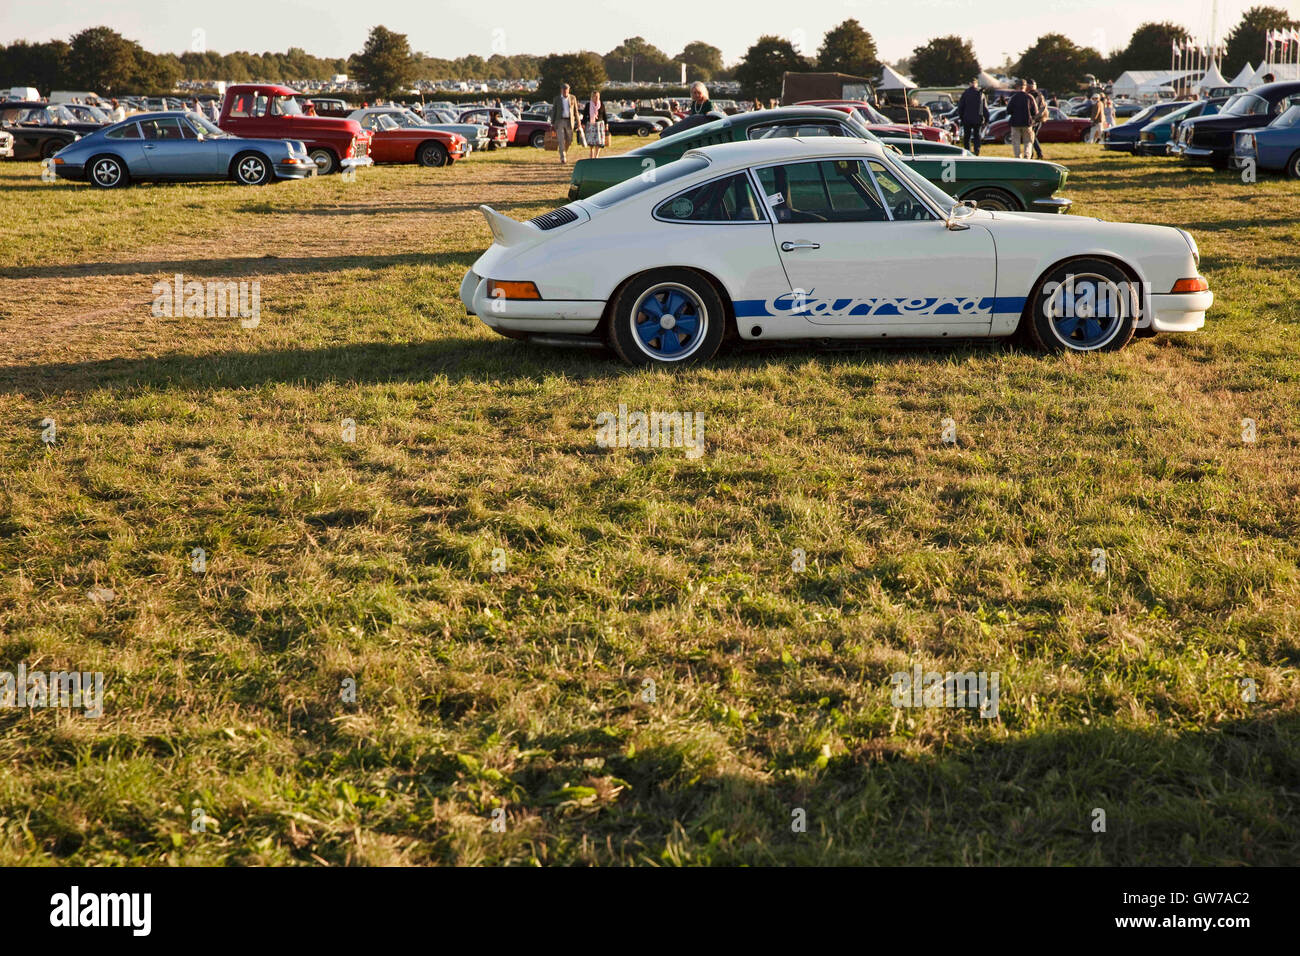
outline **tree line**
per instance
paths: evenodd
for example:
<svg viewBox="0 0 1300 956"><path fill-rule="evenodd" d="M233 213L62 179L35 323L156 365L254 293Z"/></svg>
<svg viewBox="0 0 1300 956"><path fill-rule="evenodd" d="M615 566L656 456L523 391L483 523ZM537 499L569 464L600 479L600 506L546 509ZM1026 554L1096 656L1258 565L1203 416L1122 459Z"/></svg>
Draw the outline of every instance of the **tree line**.
<svg viewBox="0 0 1300 956"><path fill-rule="evenodd" d="M564 80L584 94L612 83L678 82L682 63L686 63L688 80L737 80L744 96L767 99L779 96L783 72L816 70L876 78L882 67L874 37L855 19L847 19L827 32L814 54L806 55L793 38L761 35L736 64L725 66L720 48L700 40L690 43L672 57L640 36L628 38L608 53L583 51L545 56L496 54L444 60L411 51L407 36L376 25L362 50L348 58L320 58L294 47L283 53L218 53L201 49L181 54L154 54L105 26L89 28L64 41L0 45L0 86L35 86L39 89L86 89L109 95L118 92L161 92L173 89L179 80L323 81L338 73L351 74L372 96L399 96L417 81L539 78L539 97L553 97ZM1128 70L1157 70L1169 67L1171 43L1193 41L1190 31L1172 22L1139 25L1124 48L1103 53L1055 32L1040 37L1008 67L1016 75L1035 78L1044 89L1073 91L1087 75L1113 79ZM981 69L970 41L955 35L933 38L896 64L922 86L963 85ZM1222 69L1230 77L1246 63L1260 60L1266 31L1300 27L1281 7L1258 6L1250 8L1227 36Z"/></svg>

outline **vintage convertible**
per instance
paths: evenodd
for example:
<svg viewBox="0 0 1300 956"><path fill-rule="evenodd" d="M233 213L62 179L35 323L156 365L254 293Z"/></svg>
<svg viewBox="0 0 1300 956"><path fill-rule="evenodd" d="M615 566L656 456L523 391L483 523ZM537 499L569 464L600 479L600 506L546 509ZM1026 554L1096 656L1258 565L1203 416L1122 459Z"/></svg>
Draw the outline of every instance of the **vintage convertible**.
<svg viewBox="0 0 1300 956"><path fill-rule="evenodd" d="M58 152L51 160L57 177L87 182L100 189L122 188L134 181L152 180L163 181L231 180L242 185L263 185L278 178L299 179L316 174L317 168L302 142L268 139L243 139L225 132L198 113L179 111L140 114L91 134Z"/></svg>
<svg viewBox="0 0 1300 956"><path fill-rule="evenodd" d="M965 338L1021 335L1030 344L1051 352L1104 352L1122 348L1136 333L1189 332L1202 327L1213 297L1199 270L1199 251L1190 233L1166 226L1111 223L1084 217L985 211L954 201L891 151L860 139L823 137L758 139L689 150L683 158L523 223L481 206L495 241L463 277L459 295L468 310L502 335L558 343L608 344L624 361L641 366L680 366L706 361L724 340Z"/></svg>
<svg viewBox="0 0 1300 956"><path fill-rule="evenodd" d="M363 108L355 111L347 116L371 134L370 156L375 164L416 164L427 167L440 167L451 164L469 155L473 147L466 137L458 133L434 128L415 120L414 116L403 111L383 108Z"/></svg>
<svg viewBox="0 0 1300 956"><path fill-rule="evenodd" d="M574 166L568 198L583 199L634 176L644 175L646 170L680 158L688 150L714 144L793 136L847 137L882 144L854 114L818 107L799 106L743 113L699 125L617 156L579 160ZM1045 161L992 157L932 155L917 141L915 153L906 142L898 143L898 156L938 188L960 200L976 201L982 209L1063 212L1072 204L1070 199L1052 195L1065 185L1068 173L1065 167Z"/></svg>
<svg viewBox="0 0 1300 956"><path fill-rule="evenodd" d="M1293 178L1300 178L1300 104L1291 107L1265 127L1244 130L1237 133L1234 145L1234 162L1240 168L1254 162L1258 169L1283 172Z"/></svg>

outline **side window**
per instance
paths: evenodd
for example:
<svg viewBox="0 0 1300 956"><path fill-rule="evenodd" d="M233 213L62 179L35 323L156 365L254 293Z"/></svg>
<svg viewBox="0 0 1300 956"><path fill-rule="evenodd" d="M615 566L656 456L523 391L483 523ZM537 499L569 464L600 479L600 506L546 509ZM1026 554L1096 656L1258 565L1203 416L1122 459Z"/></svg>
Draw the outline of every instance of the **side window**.
<svg viewBox="0 0 1300 956"><path fill-rule="evenodd" d="M137 123L130 123L105 134L105 137L111 139L142 139L141 134Z"/></svg>
<svg viewBox="0 0 1300 956"><path fill-rule="evenodd" d="M249 114L249 98L245 95L238 95L232 104L229 116L232 118L246 118Z"/></svg>
<svg viewBox="0 0 1300 956"><path fill-rule="evenodd" d="M655 215L661 219L677 222L758 222L764 219L747 176L742 173L703 184L664 201L655 209Z"/></svg>
<svg viewBox="0 0 1300 956"><path fill-rule="evenodd" d="M255 117L262 117L266 115L269 101L265 94L257 94L252 104L251 115Z"/></svg>
<svg viewBox="0 0 1300 956"><path fill-rule="evenodd" d="M891 212L891 218L895 220L911 220L916 221L932 220L936 218L925 205L915 198L891 171L877 161L870 161L870 167L882 195Z"/></svg>
<svg viewBox="0 0 1300 956"><path fill-rule="evenodd" d="M139 124L143 133L143 138L147 140L180 140L182 136L179 121L173 117L161 118L143 121Z"/></svg>
<svg viewBox="0 0 1300 956"><path fill-rule="evenodd" d="M778 223L841 222L884 222L890 218L860 160L835 160L831 161L799 163L760 169L758 177Z"/></svg>
<svg viewBox="0 0 1300 956"><path fill-rule="evenodd" d="M755 127L750 129L747 135L750 140L761 139L804 137L839 136L846 135L843 127L835 123L807 123L803 124L776 125Z"/></svg>

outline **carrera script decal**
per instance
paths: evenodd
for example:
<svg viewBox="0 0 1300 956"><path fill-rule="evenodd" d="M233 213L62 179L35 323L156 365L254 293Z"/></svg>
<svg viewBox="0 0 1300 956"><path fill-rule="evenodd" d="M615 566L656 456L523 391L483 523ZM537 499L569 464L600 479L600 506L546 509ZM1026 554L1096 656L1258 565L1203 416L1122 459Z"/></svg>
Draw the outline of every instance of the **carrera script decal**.
<svg viewBox="0 0 1300 956"><path fill-rule="evenodd" d="M1020 313L1027 299L1020 297L856 297L818 298L811 291L787 293L765 299L740 300L735 303L737 317L780 316L801 316L810 318L845 317L903 316L928 317L969 317L975 321L992 313Z"/></svg>

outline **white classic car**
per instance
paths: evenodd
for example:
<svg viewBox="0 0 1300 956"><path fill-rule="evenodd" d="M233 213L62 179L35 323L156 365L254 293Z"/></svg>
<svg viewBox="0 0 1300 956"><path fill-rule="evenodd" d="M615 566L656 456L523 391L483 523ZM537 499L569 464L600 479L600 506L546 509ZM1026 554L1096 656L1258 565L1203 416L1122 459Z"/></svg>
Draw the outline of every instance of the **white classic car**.
<svg viewBox="0 0 1300 956"><path fill-rule="evenodd" d="M523 223L481 206L495 240L463 278L459 293L467 309L503 335L555 344L605 342L628 363L646 366L695 364L711 357L727 335L745 340L962 338L1021 335L1030 345L1052 352L1119 350L1136 335L1200 330L1214 298L1199 270L1199 252L1191 234L1172 227L1108 222L1070 215L983 211L955 201L874 143L830 137L767 139L700 148L656 169L649 158L641 176Z"/></svg>

